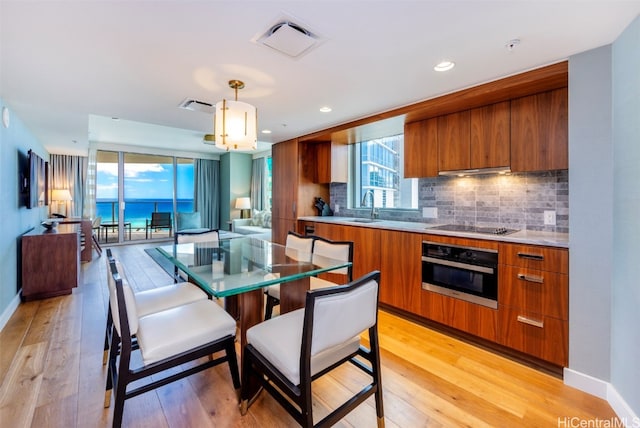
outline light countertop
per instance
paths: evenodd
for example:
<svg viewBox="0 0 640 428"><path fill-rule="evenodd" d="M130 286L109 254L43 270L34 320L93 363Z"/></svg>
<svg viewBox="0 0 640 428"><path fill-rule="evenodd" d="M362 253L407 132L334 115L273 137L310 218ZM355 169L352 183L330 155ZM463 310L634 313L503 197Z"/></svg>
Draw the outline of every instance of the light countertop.
<svg viewBox="0 0 640 428"><path fill-rule="evenodd" d="M465 232L435 230L431 229L442 224L434 223L408 222L403 221L381 220L376 220L370 223L357 222L353 220L367 220L365 219L355 219L351 217L327 216L307 216L305 217L299 217L298 220L313 222L318 222L389 230L393 230L456 237L488 240L523 244L540 245L563 248L569 248L569 234L563 233L523 230L507 235L496 235Z"/></svg>

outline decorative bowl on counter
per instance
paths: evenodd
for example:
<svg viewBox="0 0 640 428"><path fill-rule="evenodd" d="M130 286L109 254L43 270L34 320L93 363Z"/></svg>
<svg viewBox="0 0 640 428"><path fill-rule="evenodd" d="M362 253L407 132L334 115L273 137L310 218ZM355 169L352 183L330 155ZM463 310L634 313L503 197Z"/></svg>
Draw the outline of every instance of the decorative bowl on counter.
<svg viewBox="0 0 640 428"><path fill-rule="evenodd" d="M48 231L52 231L56 229L58 225L58 223L59 222L49 220L41 222L41 225Z"/></svg>

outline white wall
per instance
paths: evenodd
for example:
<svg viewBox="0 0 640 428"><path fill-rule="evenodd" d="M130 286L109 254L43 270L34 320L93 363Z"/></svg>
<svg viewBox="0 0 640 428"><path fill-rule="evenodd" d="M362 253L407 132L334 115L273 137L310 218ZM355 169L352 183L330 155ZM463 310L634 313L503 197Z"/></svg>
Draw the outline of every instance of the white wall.
<svg viewBox="0 0 640 428"><path fill-rule="evenodd" d="M610 381L611 288L613 245L613 156L611 122L611 45L570 57L569 65L569 215L570 247L569 368L605 381Z"/></svg>
<svg viewBox="0 0 640 428"><path fill-rule="evenodd" d="M616 390L636 414L640 416L640 15L613 44L613 152L614 166L613 171L614 183L613 202L614 220L613 243L614 250L613 277L613 298L611 348L611 382ZM640 426L640 420L637 420L635 426Z"/></svg>
<svg viewBox="0 0 640 428"><path fill-rule="evenodd" d="M0 124L0 194L2 202L2 220L0 226L0 330L5 325L19 301L17 297L18 243L19 236L33 227L40 227L39 222L47 217L47 208L28 209L19 206L18 153L26 154L32 148L42 159L49 160L49 155L35 137L29 132L13 109L0 98L0 106L9 108L10 114L10 126L6 128Z"/></svg>
<svg viewBox="0 0 640 428"><path fill-rule="evenodd" d="M606 398L627 426L640 426L640 402L640 54L640 17L637 17L613 44L570 57L569 80L570 283L570 345L569 368L565 373L565 382Z"/></svg>

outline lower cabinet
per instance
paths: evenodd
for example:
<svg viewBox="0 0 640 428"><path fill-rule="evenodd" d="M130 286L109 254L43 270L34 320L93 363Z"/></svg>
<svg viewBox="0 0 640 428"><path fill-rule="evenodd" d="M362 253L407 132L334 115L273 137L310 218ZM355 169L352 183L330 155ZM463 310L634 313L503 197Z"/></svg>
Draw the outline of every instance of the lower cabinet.
<svg viewBox="0 0 640 428"><path fill-rule="evenodd" d="M505 243L494 241L425 234L356 226L349 226L315 222L312 226L316 235L335 240L348 240L354 242L354 256L353 273L354 279L372 270L381 270L380 303L441 324L524 353L564 368L568 365L568 249L541 246ZM482 248L497 250L499 255L498 278L498 310L422 289L422 242L426 240L467 247ZM299 225L304 229L306 222Z"/></svg>
<svg viewBox="0 0 640 428"><path fill-rule="evenodd" d="M498 311L487 307L446 296L429 291L423 290L420 297L421 305L421 310L420 315L431 320L482 338L494 342L498 341Z"/></svg>
<svg viewBox="0 0 640 428"><path fill-rule="evenodd" d="M380 268L381 272L380 295L380 302L416 314L421 312L421 245L424 235L415 233L380 230Z"/></svg>
<svg viewBox="0 0 640 428"><path fill-rule="evenodd" d="M20 266L23 300L31 300L52 297L71 293L73 288L77 286L79 281L80 237L77 225L59 225L57 229L51 232L40 230L35 230L23 235L21 239L21 257Z"/></svg>
<svg viewBox="0 0 640 428"><path fill-rule="evenodd" d="M499 343L503 345L561 366L568 366L568 298L569 294L568 267L568 250L541 246L521 245L502 243L499 249Z"/></svg>
<svg viewBox="0 0 640 428"><path fill-rule="evenodd" d="M529 315L520 309L513 309L506 307L499 307L499 313L500 339L498 343L560 366L566 367L568 363L568 321L536 314Z"/></svg>
<svg viewBox="0 0 640 428"><path fill-rule="evenodd" d="M333 225L325 223L315 223L314 234L331 240L346 241L352 241L354 245L353 250L353 280L374 270L380 270L380 230L377 229L353 226L337 225Z"/></svg>

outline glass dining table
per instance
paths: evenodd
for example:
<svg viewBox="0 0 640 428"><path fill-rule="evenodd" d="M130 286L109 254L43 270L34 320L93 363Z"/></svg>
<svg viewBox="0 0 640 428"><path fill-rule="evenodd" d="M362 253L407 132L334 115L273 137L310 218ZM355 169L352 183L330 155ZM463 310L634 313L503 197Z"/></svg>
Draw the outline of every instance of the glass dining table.
<svg viewBox="0 0 640 428"><path fill-rule="evenodd" d="M225 309L238 320L242 350L246 344L246 330L263 320L263 288L280 283L280 312L284 313L303 307L306 293L309 287L309 277L334 270L350 266L351 262L315 257L316 264L304 260L311 260L311 255L268 241L247 236L217 241L174 244L158 247L157 250L175 266L180 274L212 296L225 299Z"/></svg>

